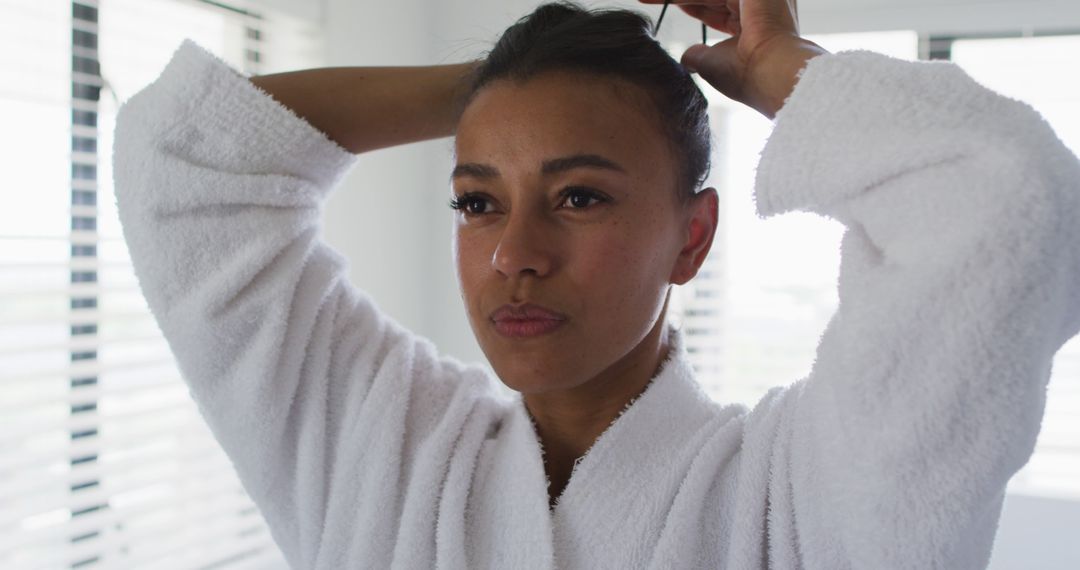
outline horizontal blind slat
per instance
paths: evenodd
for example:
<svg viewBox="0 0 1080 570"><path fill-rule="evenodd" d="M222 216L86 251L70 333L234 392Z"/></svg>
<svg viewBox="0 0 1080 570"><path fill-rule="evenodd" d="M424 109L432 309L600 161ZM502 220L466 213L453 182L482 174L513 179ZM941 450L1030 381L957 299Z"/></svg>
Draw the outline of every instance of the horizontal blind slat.
<svg viewBox="0 0 1080 570"><path fill-rule="evenodd" d="M67 365L55 367L26 374L10 375L0 374L0 382L6 383L11 382L31 382L39 379L44 380L62 377L69 377L73 378L99 376L108 372L142 368L149 368L161 365L167 365L174 362L174 358L170 355L158 358L114 364L103 363L99 361L89 360L72 362Z"/></svg>
<svg viewBox="0 0 1080 570"><path fill-rule="evenodd" d="M138 528L143 525L146 530L141 534L136 533L133 538L145 540L147 536L166 536L177 529L175 524L169 520L171 512L185 509L195 513L192 517L196 523L202 520L227 519L240 526L236 516L227 516L250 507L251 502L243 493L238 483L232 482L226 484L218 483L199 492L186 495L179 500L160 501L143 505L136 509L104 509L80 516L66 523L47 528L45 532L36 532L34 537L18 536L19 540L7 545L8 537L0 539L0 564L6 559L14 558L19 552L43 548L53 548L68 541L72 536L80 536L99 529L113 528L116 523L121 522L127 527ZM124 543L133 544L136 540L126 539ZM60 560L66 559L66 555L61 555Z"/></svg>
<svg viewBox="0 0 1080 570"><path fill-rule="evenodd" d="M125 335L113 334L106 335L96 334L86 334L72 337L69 336L67 341L48 344L29 345L22 349L0 350L0 363L5 356L22 355L35 352L76 352L95 349L107 345L111 347L121 346L127 343L161 343L167 347L167 343L160 334ZM12 386L20 380L3 379L6 386ZM70 321L65 323L59 323L69 326L77 326ZM148 315L147 320L153 320Z"/></svg>
<svg viewBox="0 0 1080 570"><path fill-rule="evenodd" d="M184 401L178 398L171 402L157 406L130 412L105 414L90 412L75 414L58 421L38 420L29 425L17 425L10 430L11 433L3 433L0 439L0 448L18 448L20 440L31 439L36 434L44 433L48 434L52 430L60 429L76 433L86 431L101 426L104 422L116 426L121 426L125 423L158 418L165 414L180 411L186 413Z"/></svg>
<svg viewBox="0 0 1080 570"><path fill-rule="evenodd" d="M148 533L145 545L124 560L125 564L140 568L158 568L168 564L175 568L200 568L229 557L231 553L253 549L271 544L268 533L256 533L266 525L254 510L247 516L235 516L237 512L245 508L243 500L235 500L225 509L219 509L216 517L201 517L200 524L186 524L180 532L166 532ZM232 512L233 516L221 516L226 512Z"/></svg>
<svg viewBox="0 0 1080 570"><path fill-rule="evenodd" d="M67 493L70 485L112 477L127 470L138 470L143 466L155 463L172 464L179 462L212 463L225 456L219 445L208 435L190 438L197 441L186 443L181 452L171 448L156 448L146 446L141 450L134 448L130 450L131 454L106 463L101 461L84 463L72 466L64 462L50 464L52 470L41 478L40 485L18 485L26 488L22 494L15 494L5 490L5 496L0 497L6 505L14 505L16 501L30 495L44 497L50 494L49 486L54 493L58 490ZM33 512L16 517L11 514L9 523L14 520L52 511L52 508L34 508ZM232 472L231 466L227 471Z"/></svg>
<svg viewBox="0 0 1080 570"><path fill-rule="evenodd" d="M62 536L70 531L74 537L84 530L83 525L102 524L89 521L94 518L105 518L102 513L123 513L131 520L153 516L160 509L183 503L192 498L196 499L225 492L242 492L242 488L236 479L235 472L221 450L210 446L193 446L190 451L177 456L200 462L206 467L193 467L189 473L177 475L176 479L195 483L197 487L169 497L160 496L142 499L118 496L113 500L110 508L71 517L70 512L77 509L66 508L67 504L57 508L47 509L38 509L18 517L3 513L4 521L0 526L0 553L11 550L15 545ZM214 475L203 478L199 474Z"/></svg>
<svg viewBox="0 0 1080 570"><path fill-rule="evenodd" d="M143 463L122 473L107 469L102 469L101 484L95 487L68 493L35 493L8 497L4 500L5 510L0 515L0 528L14 528L26 518L65 508L72 512L78 512L96 505L109 503L110 499L150 488L159 487L165 484L199 480L209 474L232 473L231 463L222 453L210 453L200 457L200 465L183 470L179 468L184 463L170 459L153 463Z"/></svg>
<svg viewBox="0 0 1080 570"><path fill-rule="evenodd" d="M39 316L15 317L6 318L0 321L0 327L13 328L22 325L45 325L49 324L66 325L75 325L98 324L109 321L152 320L154 316L147 310L121 310L113 311L107 310L83 309L75 310L67 309L70 311L66 316L59 318L43 319Z"/></svg>
<svg viewBox="0 0 1080 570"><path fill-rule="evenodd" d="M44 553L34 561L42 567L67 567L71 564L103 552L107 560L112 560L117 568L133 568L144 567L159 570L178 567L165 562L161 565L147 566L136 566L131 564L130 556L111 554L120 552L124 549L129 549L131 544L137 544L148 539L153 539L156 534L168 534L169 528L162 529L160 525L147 532L135 533L126 530L119 532L112 530L99 532L95 535L65 546L61 550L47 543L38 546ZM243 524L249 520L229 517L237 521L234 529L225 529L239 545L250 545L262 555L264 550L274 554L274 546L264 523L257 520L247 524L258 524L263 526L249 536L243 535L249 528ZM223 518L220 511L208 511L200 517L188 517L188 526L200 529L206 528L205 522ZM200 540L212 540L213 536L206 536L209 530L187 541L186 548L201 548ZM184 570L189 570L195 566L189 566Z"/></svg>
<svg viewBox="0 0 1080 570"><path fill-rule="evenodd" d="M11 287L0 292L4 297L18 302L18 297L29 297L45 295L54 296L59 294L71 296L89 296L118 291L126 292L131 291L140 291L137 282L119 283L112 282L108 283L87 281L83 282L70 282L60 285L49 283L37 288Z"/></svg>
<svg viewBox="0 0 1080 570"><path fill-rule="evenodd" d="M178 386L186 386L178 376L168 376L146 380L136 384L100 383L85 387L73 388L66 388L65 393L57 395L36 396L23 399L12 398L0 404L0 416L47 407L60 405L69 406L77 406L93 402L106 397L130 395L158 389L170 388Z"/></svg>

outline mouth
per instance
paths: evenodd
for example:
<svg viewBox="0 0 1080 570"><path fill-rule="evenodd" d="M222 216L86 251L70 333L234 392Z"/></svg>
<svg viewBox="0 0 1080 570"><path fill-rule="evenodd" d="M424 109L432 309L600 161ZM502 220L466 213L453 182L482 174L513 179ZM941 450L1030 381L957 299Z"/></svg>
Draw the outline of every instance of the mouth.
<svg viewBox="0 0 1080 570"><path fill-rule="evenodd" d="M490 315L490 319L496 331L504 337L519 339L536 337L551 333L561 327L567 320L566 316L541 306L529 303L518 305L504 305Z"/></svg>

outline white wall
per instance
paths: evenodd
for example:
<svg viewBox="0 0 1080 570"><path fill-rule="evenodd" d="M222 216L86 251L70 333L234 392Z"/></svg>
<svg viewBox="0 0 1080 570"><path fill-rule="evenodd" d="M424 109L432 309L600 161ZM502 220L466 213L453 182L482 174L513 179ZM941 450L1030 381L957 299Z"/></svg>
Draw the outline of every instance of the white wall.
<svg viewBox="0 0 1080 570"><path fill-rule="evenodd" d="M1043 498L1007 493L995 542L993 555L988 570L1075 570L1080 568L1080 546L1077 541L1080 536L1080 501Z"/></svg>
<svg viewBox="0 0 1080 570"><path fill-rule="evenodd" d="M1080 26L1080 2L1074 0L852 0L804 0L801 4L801 23L805 31L817 33L895 29L909 29L921 32L950 33L1001 31L1013 31L1026 28L1059 29Z"/></svg>
<svg viewBox="0 0 1080 570"><path fill-rule="evenodd" d="M421 334L432 336L431 302L432 260L438 250L431 229L436 205L443 201L444 186L437 181L436 154L446 141L404 146L365 154L329 200L326 210L326 239L351 261L351 281L370 294L383 309L404 325ZM430 17L426 2L419 0L396 0L392 2L364 2L333 0L325 3L322 13L327 39L327 65L423 65L431 62Z"/></svg>

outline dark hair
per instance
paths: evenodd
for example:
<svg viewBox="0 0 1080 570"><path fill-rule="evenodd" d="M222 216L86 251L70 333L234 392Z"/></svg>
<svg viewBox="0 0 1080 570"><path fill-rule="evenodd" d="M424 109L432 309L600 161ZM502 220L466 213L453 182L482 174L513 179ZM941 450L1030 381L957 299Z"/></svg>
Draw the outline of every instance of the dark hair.
<svg viewBox="0 0 1080 570"><path fill-rule="evenodd" d="M680 160L678 187L680 197L690 197L700 188L710 168L710 131L707 112L707 101L687 70L664 50L653 36L651 18L635 11L619 9L588 10L573 2L556 2L542 5L507 29L475 71L469 101L486 85L500 79L526 80L544 72L570 70L623 79L642 88L650 96L675 157Z"/></svg>

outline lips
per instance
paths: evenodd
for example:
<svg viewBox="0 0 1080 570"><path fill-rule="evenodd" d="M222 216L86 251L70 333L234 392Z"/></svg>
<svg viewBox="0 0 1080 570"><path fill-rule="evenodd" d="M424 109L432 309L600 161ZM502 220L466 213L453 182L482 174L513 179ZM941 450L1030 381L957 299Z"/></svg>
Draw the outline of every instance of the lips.
<svg viewBox="0 0 1080 570"><path fill-rule="evenodd" d="M552 332L560 327L566 320L566 316L541 306L530 303L518 305L504 305L492 313L490 317L496 331L504 336L512 338L525 338L538 336Z"/></svg>

